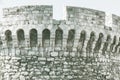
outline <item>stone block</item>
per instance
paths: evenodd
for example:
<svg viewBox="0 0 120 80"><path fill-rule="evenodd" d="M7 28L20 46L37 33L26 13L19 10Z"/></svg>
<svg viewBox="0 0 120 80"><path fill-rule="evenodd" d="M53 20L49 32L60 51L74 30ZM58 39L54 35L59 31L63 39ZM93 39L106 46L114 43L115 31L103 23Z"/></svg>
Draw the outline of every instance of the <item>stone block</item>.
<svg viewBox="0 0 120 80"><path fill-rule="evenodd" d="M25 76L20 75L20 80L25 80Z"/></svg>
<svg viewBox="0 0 120 80"><path fill-rule="evenodd" d="M46 64L46 62L44 61L42 61L38 63L45 65L43 64Z"/></svg>
<svg viewBox="0 0 120 80"><path fill-rule="evenodd" d="M38 61L46 61L46 58L44 57L38 57Z"/></svg>
<svg viewBox="0 0 120 80"><path fill-rule="evenodd" d="M47 61L54 61L54 58L47 58Z"/></svg>
<svg viewBox="0 0 120 80"><path fill-rule="evenodd" d="M50 53L52 57L58 57L58 52L52 52Z"/></svg>
<svg viewBox="0 0 120 80"><path fill-rule="evenodd" d="M76 52L72 52L71 51L70 56L75 57L76 56Z"/></svg>
<svg viewBox="0 0 120 80"><path fill-rule="evenodd" d="M64 52L64 56L68 56L69 54L69 52Z"/></svg>

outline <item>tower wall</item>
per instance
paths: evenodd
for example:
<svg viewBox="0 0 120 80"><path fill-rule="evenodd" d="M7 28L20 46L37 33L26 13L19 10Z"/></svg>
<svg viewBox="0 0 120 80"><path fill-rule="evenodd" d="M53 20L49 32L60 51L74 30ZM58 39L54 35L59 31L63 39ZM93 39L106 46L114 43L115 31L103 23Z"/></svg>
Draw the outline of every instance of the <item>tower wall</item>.
<svg viewBox="0 0 120 80"><path fill-rule="evenodd" d="M52 6L40 6L36 5L38 6L25 6L10 8L3 9L3 21L0 29L1 29L0 36L1 34L0 45L0 70L1 68L0 75L0 79L3 80L81 80L95 80L93 79L100 80L105 80L110 79L115 80L119 80L119 52L120 54L119 47L119 17L115 15L112 15L112 27L110 26L105 25L106 20L106 16L105 12L95 10L91 9L75 7L67 7L67 20L54 20L52 16L53 14ZM32 33L32 30L36 32ZM23 33L18 33L21 32Z"/></svg>

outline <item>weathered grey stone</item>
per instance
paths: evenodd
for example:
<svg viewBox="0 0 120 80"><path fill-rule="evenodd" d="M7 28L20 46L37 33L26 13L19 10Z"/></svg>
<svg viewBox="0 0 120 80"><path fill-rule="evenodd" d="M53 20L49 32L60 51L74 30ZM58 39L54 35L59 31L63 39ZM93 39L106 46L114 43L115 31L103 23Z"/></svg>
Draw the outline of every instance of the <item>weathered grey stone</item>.
<svg viewBox="0 0 120 80"><path fill-rule="evenodd" d="M47 58L47 61L54 61L54 58Z"/></svg>
<svg viewBox="0 0 120 80"><path fill-rule="evenodd" d="M20 80L25 80L25 77L21 75L20 78Z"/></svg>
<svg viewBox="0 0 120 80"><path fill-rule="evenodd" d="M119 54L119 35L120 17L115 15L107 16L105 12L90 9L77 7L72 7L68 6L66 10L67 10L67 20L57 20L53 19L53 10L52 6L41 6L35 5L37 6L24 6L11 8L7 8L3 10L3 22L0 22L0 27L1 33L0 40L0 80L119 80L120 63ZM58 30L59 33L55 32Z"/></svg>
<svg viewBox="0 0 120 80"><path fill-rule="evenodd" d="M53 57L57 57L58 56L58 52L51 52L51 56Z"/></svg>

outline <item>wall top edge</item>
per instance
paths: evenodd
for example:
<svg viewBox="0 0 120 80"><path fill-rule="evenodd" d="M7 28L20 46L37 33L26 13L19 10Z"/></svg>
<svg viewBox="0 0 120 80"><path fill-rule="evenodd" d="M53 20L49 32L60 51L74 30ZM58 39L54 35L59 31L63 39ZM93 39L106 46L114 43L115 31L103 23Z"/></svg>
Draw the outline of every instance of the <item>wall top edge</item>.
<svg viewBox="0 0 120 80"><path fill-rule="evenodd" d="M7 10L18 9L23 8L29 8L32 7L30 8L34 7L39 8L39 7L43 8L41 7L47 8L51 8L52 11L53 9L53 5L24 5L20 6L16 6L12 7L3 8L3 15L6 11ZM88 10L92 12L93 10L93 12L97 12L102 14L106 14L106 12L104 11L94 9L90 8L83 7L73 6L66 6L66 12L68 12L68 9L73 9L78 10L79 9ZM119 18L120 16L115 14L110 14L113 16L114 18L114 16ZM15 10L13 10L13 11L14 11ZM68 15L68 14L67 13L67 15ZM60 21L61 21L61 20L60 19Z"/></svg>
<svg viewBox="0 0 120 80"><path fill-rule="evenodd" d="M66 6L66 9L72 8L75 9L81 9L93 11L105 13L105 12L100 10L89 8L84 7L72 6Z"/></svg>
<svg viewBox="0 0 120 80"><path fill-rule="evenodd" d="M53 8L53 6L51 5L24 5L20 6L16 6L12 7L3 8L3 10L6 9L12 9L17 8L21 8L34 7L48 7Z"/></svg>

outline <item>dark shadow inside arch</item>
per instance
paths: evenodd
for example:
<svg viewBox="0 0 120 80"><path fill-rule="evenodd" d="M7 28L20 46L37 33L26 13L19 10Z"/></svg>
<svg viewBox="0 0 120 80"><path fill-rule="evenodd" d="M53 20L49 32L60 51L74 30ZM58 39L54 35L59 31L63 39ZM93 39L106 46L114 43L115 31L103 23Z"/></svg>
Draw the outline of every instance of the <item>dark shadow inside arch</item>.
<svg viewBox="0 0 120 80"><path fill-rule="evenodd" d="M63 34L63 30L59 28L58 28L55 33L55 46L60 47L62 46Z"/></svg>
<svg viewBox="0 0 120 80"><path fill-rule="evenodd" d="M113 52L114 47L116 43L116 36L114 36L112 44L110 46L110 51Z"/></svg>
<svg viewBox="0 0 120 80"><path fill-rule="evenodd" d="M5 40L8 42L12 41L12 34L10 30L6 30L8 31L5 31Z"/></svg>
<svg viewBox="0 0 120 80"><path fill-rule="evenodd" d="M42 46L45 47L49 47L50 45L50 31L48 29L44 29L42 33Z"/></svg>
<svg viewBox="0 0 120 80"><path fill-rule="evenodd" d="M5 38L7 45L8 49L8 53L12 52L11 51L12 45L12 32L10 30L6 30L8 31L5 31Z"/></svg>
<svg viewBox="0 0 120 80"><path fill-rule="evenodd" d="M92 51L92 46L95 39L95 35L94 32L91 32L90 36L90 40L89 38L87 45L86 50L87 53L91 53Z"/></svg>
<svg viewBox="0 0 120 80"><path fill-rule="evenodd" d="M0 38L0 45L1 47L3 43L1 37Z"/></svg>
<svg viewBox="0 0 120 80"><path fill-rule="evenodd" d="M115 52L114 50L115 54L118 50L120 45L120 39L119 37L119 41L115 47ZM120 53L120 50L119 51Z"/></svg>
<svg viewBox="0 0 120 80"><path fill-rule="evenodd" d="M68 33L67 46L67 51L72 51L72 48L74 44L75 35L75 31L76 30L72 29L71 30L70 29Z"/></svg>
<svg viewBox="0 0 120 80"><path fill-rule="evenodd" d="M37 41L38 37L37 39L38 34L37 36L37 30L35 29L31 29L30 32L30 45L31 47L35 47L37 45Z"/></svg>
<svg viewBox="0 0 120 80"><path fill-rule="evenodd" d="M80 37L77 49L79 53L82 53L83 48L86 37L86 32L83 30L82 32L81 30Z"/></svg>
<svg viewBox="0 0 120 80"><path fill-rule="evenodd" d="M24 33L23 29L19 29L17 32L17 36L18 42L19 45L24 44L25 39L24 34Z"/></svg>
<svg viewBox="0 0 120 80"><path fill-rule="evenodd" d="M99 37L95 45L94 52L99 52L99 51L101 47L103 36L102 32L101 34L100 32Z"/></svg>
<svg viewBox="0 0 120 80"><path fill-rule="evenodd" d="M106 41L103 46L102 52L103 56L107 50L109 44L111 39L110 35L108 35Z"/></svg>

